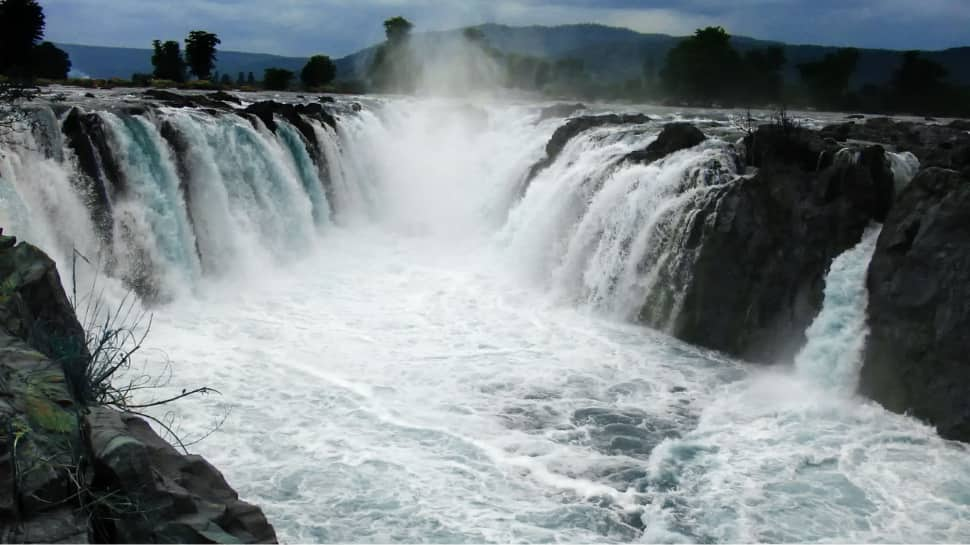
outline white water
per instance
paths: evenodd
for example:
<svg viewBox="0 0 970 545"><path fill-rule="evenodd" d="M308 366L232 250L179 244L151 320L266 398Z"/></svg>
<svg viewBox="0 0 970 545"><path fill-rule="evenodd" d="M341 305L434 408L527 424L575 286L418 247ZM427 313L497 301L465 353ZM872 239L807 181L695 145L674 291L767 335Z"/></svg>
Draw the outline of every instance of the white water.
<svg viewBox="0 0 970 545"><path fill-rule="evenodd" d="M478 109L431 102L370 103L359 116L342 116L338 133L317 126L330 171L314 173L288 143L242 122L187 112L163 112L190 141L190 208L204 274L178 299L157 309L144 365L153 375L169 360L174 377L156 396L206 384L223 393L178 405L180 431L188 440L202 436L230 410L220 430L193 448L216 464L246 499L262 505L284 541L436 541L594 542L638 541L950 542L970 540L970 452L906 417L894 415L851 395L853 353L865 300L859 283L875 234L837 260L827 280L826 304L795 369L768 371L752 368L619 320L637 312L628 299L644 297L656 280L657 261L677 258L658 238L697 193L734 177L730 148L717 140L649 167L614 167L615 159L649 142L658 126L597 130L574 140L511 212L504 208L559 121L534 124L536 108L496 105ZM4 213L21 218L15 231L58 249L58 232L83 234L86 218L66 215L84 201L66 187L37 183L52 171L70 182L71 167L19 151L0 172ZM306 192L306 182L326 174L335 188L329 216L317 213L321 196ZM41 188L60 198L53 206L42 198Z"/></svg>

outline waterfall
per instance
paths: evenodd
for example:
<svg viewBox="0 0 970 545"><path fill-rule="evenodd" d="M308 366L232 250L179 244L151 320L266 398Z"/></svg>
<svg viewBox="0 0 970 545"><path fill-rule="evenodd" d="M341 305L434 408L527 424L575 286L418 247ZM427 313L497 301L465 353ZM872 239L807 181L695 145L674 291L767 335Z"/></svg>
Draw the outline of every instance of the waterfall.
<svg viewBox="0 0 970 545"><path fill-rule="evenodd" d="M850 394L856 391L862 355L868 333L867 320L868 292L866 286L867 271L882 228L876 224L866 231L861 242L834 260L825 281L824 300L823 308L806 333L808 342L795 359L796 373L803 378L832 390Z"/></svg>
<svg viewBox="0 0 970 545"><path fill-rule="evenodd" d="M736 179L739 174L737 155L732 145L714 138L699 146L675 153L648 165L626 162L623 158L651 141L643 132L659 129L646 127L614 127L589 131L570 141L556 161L533 180L521 203L514 209L502 234L503 242L528 266L527 273L534 281L545 282L559 300L580 303L623 320L636 319L649 295L660 285L670 281L667 273L682 254L680 232L699 198L714 188ZM676 318L676 303L668 304L658 324Z"/></svg>

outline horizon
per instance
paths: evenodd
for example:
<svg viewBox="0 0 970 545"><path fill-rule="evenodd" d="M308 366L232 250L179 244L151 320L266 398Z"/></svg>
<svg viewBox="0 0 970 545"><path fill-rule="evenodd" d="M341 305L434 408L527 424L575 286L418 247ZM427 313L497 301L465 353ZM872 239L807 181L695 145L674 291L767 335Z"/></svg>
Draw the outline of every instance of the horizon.
<svg viewBox="0 0 970 545"><path fill-rule="evenodd" d="M248 0L206 0L198 2L176 0L165 6L128 1L86 0L49 0L44 3L47 16L47 40L57 43L136 49L148 49L152 39L182 39L190 30L201 29L216 33L223 41L221 50L302 58L319 53L340 59L383 41L382 20L399 14L413 21L420 32L444 31L489 24L517 27L552 27L589 24L626 29L643 34L663 34L680 38L706 26L722 26L733 35L788 44L897 50L940 50L970 46L970 4L959 0L930 0L915 7L902 0L861 0L850 8L830 0L815 3L804 0L749 0L727 7L704 0L607 0L539 0L465 1L399 0L389 3L383 0L287 0L282 8ZM115 12L111 18L104 19L105 9Z"/></svg>
<svg viewBox="0 0 970 545"><path fill-rule="evenodd" d="M622 30L627 30L645 36L663 36L677 39L689 37L693 32L686 34L672 34L657 32L641 32L628 27L587 22L570 23L557 25L527 24L522 25L486 22L478 24L450 28L430 30L418 30L415 34L425 34L457 32L469 27L478 28L486 26L496 26L517 29L537 28L543 29L590 26ZM853 47L863 50L880 50L902 52L912 50L905 48L875 47L861 47L848 44L831 44L783 41L748 35L731 33L732 38L748 39L763 42L774 42L790 46L795 46L848 48ZM49 40L57 44L85 47L150 51L150 44L142 46L133 45L129 46L88 43L70 42L59 40ZM220 47L219 52L255 55L264 55L283 58L308 58L314 54L300 55L281 54L262 51L225 48ZM336 60L352 56L368 49L378 46L382 42L378 41L346 54L332 57ZM943 51L955 49L970 48L970 42L964 45L958 45L937 49L921 49L928 52Z"/></svg>

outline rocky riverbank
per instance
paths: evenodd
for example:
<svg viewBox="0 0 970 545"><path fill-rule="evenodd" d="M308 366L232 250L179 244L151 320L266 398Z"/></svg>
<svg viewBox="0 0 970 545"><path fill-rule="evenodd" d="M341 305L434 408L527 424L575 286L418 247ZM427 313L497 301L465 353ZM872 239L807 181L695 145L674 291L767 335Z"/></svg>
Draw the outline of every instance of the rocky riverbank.
<svg viewBox="0 0 970 545"><path fill-rule="evenodd" d="M276 534L259 508L240 500L218 470L199 456L183 455L157 435L142 418L107 407L91 405L79 390L85 386L78 378L93 359L86 346L84 332L65 293L53 261L37 248L8 237L0 237L0 424L4 431L0 444L0 539L4 542L45 543L180 542L205 543L276 543Z"/></svg>

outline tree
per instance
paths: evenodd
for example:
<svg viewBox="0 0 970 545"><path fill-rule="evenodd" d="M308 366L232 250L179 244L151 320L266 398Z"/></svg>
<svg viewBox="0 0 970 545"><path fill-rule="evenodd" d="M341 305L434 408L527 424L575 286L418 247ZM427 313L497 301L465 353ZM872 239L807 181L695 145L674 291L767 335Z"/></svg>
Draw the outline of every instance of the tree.
<svg viewBox="0 0 970 545"><path fill-rule="evenodd" d="M819 61L809 62L798 65L802 81L811 97L818 105L825 107L838 108L844 103L848 92L850 79L855 71L859 58L859 50L852 48L845 48L833 53L828 54Z"/></svg>
<svg viewBox="0 0 970 545"><path fill-rule="evenodd" d="M72 65L68 54L51 43L46 41L34 48L32 57L35 75L44 79L62 80L67 79L69 73Z"/></svg>
<svg viewBox="0 0 970 545"><path fill-rule="evenodd" d="M463 30L463 35L464 39L470 42L484 45L486 41L486 37L484 33L481 29L474 27L468 27Z"/></svg>
<svg viewBox="0 0 970 545"><path fill-rule="evenodd" d="M770 47L768 48L751 50L746 53L743 60L744 66L743 81L741 85L744 89L744 94L750 103L764 104L770 102L778 102L782 97L784 82L782 71L786 63L786 56L783 47Z"/></svg>
<svg viewBox="0 0 970 545"><path fill-rule="evenodd" d="M219 80L221 85L226 86L231 86L232 84L232 79L230 75L228 74L223 74Z"/></svg>
<svg viewBox="0 0 970 545"><path fill-rule="evenodd" d="M216 57L216 46L222 43L215 34L199 30L189 32L189 34L185 41L185 45L186 61L192 74L202 80L209 79L215 65Z"/></svg>
<svg viewBox="0 0 970 545"><path fill-rule="evenodd" d="M413 52L410 46L410 34L414 27L412 23L402 17L395 17L384 21L384 27L387 40L377 48L368 70L368 74L371 84L379 90L405 92L413 91L416 82L419 69Z"/></svg>
<svg viewBox="0 0 970 545"><path fill-rule="evenodd" d="M675 98L708 105L717 101L734 99L736 92L736 87L742 63L740 56L730 43L731 36L721 27L708 27L696 31L694 35L682 41L668 53L666 64L661 73L662 80L667 91Z"/></svg>
<svg viewBox="0 0 970 545"><path fill-rule="evenodd" d="M245 84L245 75L243 72L239 72L236 80L236 84L239 88Z"/></svg>
<svg viewBox="0 0 970 545"><path fill-rule="evenodd" d="M154 68L154 78L181 82L185 81L185 64L182 58L180 44L176 41L167 41L163 43L158 39L153 42L153 55L151 60Z"/></svg>
<svg viewBox="0 0 970 545"><path fill-rule="evenodd" d="M294 73L288 70L277 68L267 68L264 73L264 86L266 89L273 90L282 91L287 89L294 77Z"/></svg>
<svg viewBox="0 0 970 545"><path fill-rule="evenodd" d="M212 72L211 76L211 80L212 82L216 82L220 81L220 74L218 70L216 70Z"/></svg>
<svg viewBox="0 0 970 545"><path fill-rule="evenodd" d="M31 78L32 59L33 49L44 36L45 20L42 7L34 0L0 0L0 74L5 74L9 76Z"/></svg>
<svg viewBox="0 0 970 545"><path fill-rule="evenodd" d="M904 54L902 62L893 75L891 83L894 107L905 109L913 113L923 113L928 108L932 107L932 103L937 101L946 87L947 69L939 63L922 57L919 51L909 51Z"/></svg>
<svg viewBox="0 0 970 545"><path fill-rule="evenodd" d="M301 71L300 78L304 86L308 88L319 87L328 84L334 80L336 76L336 66L329 56L323 55L316 55L311 57Z"/></svg>
<svg viewBox="0 0 970 545"><path fill-rule="evenodd" d="M400 16L385 20L384 25L387 41L394 44L398 44L405 41L409 38L414 26L410 21Z"/></svg>
<svg viewBox="0 0 970 545"><path fill-rule="evenodd" d="M256 81L253 72L248 72L247 80L246 81L247 85L251 86L255 86L256 85Z"/></svg>

